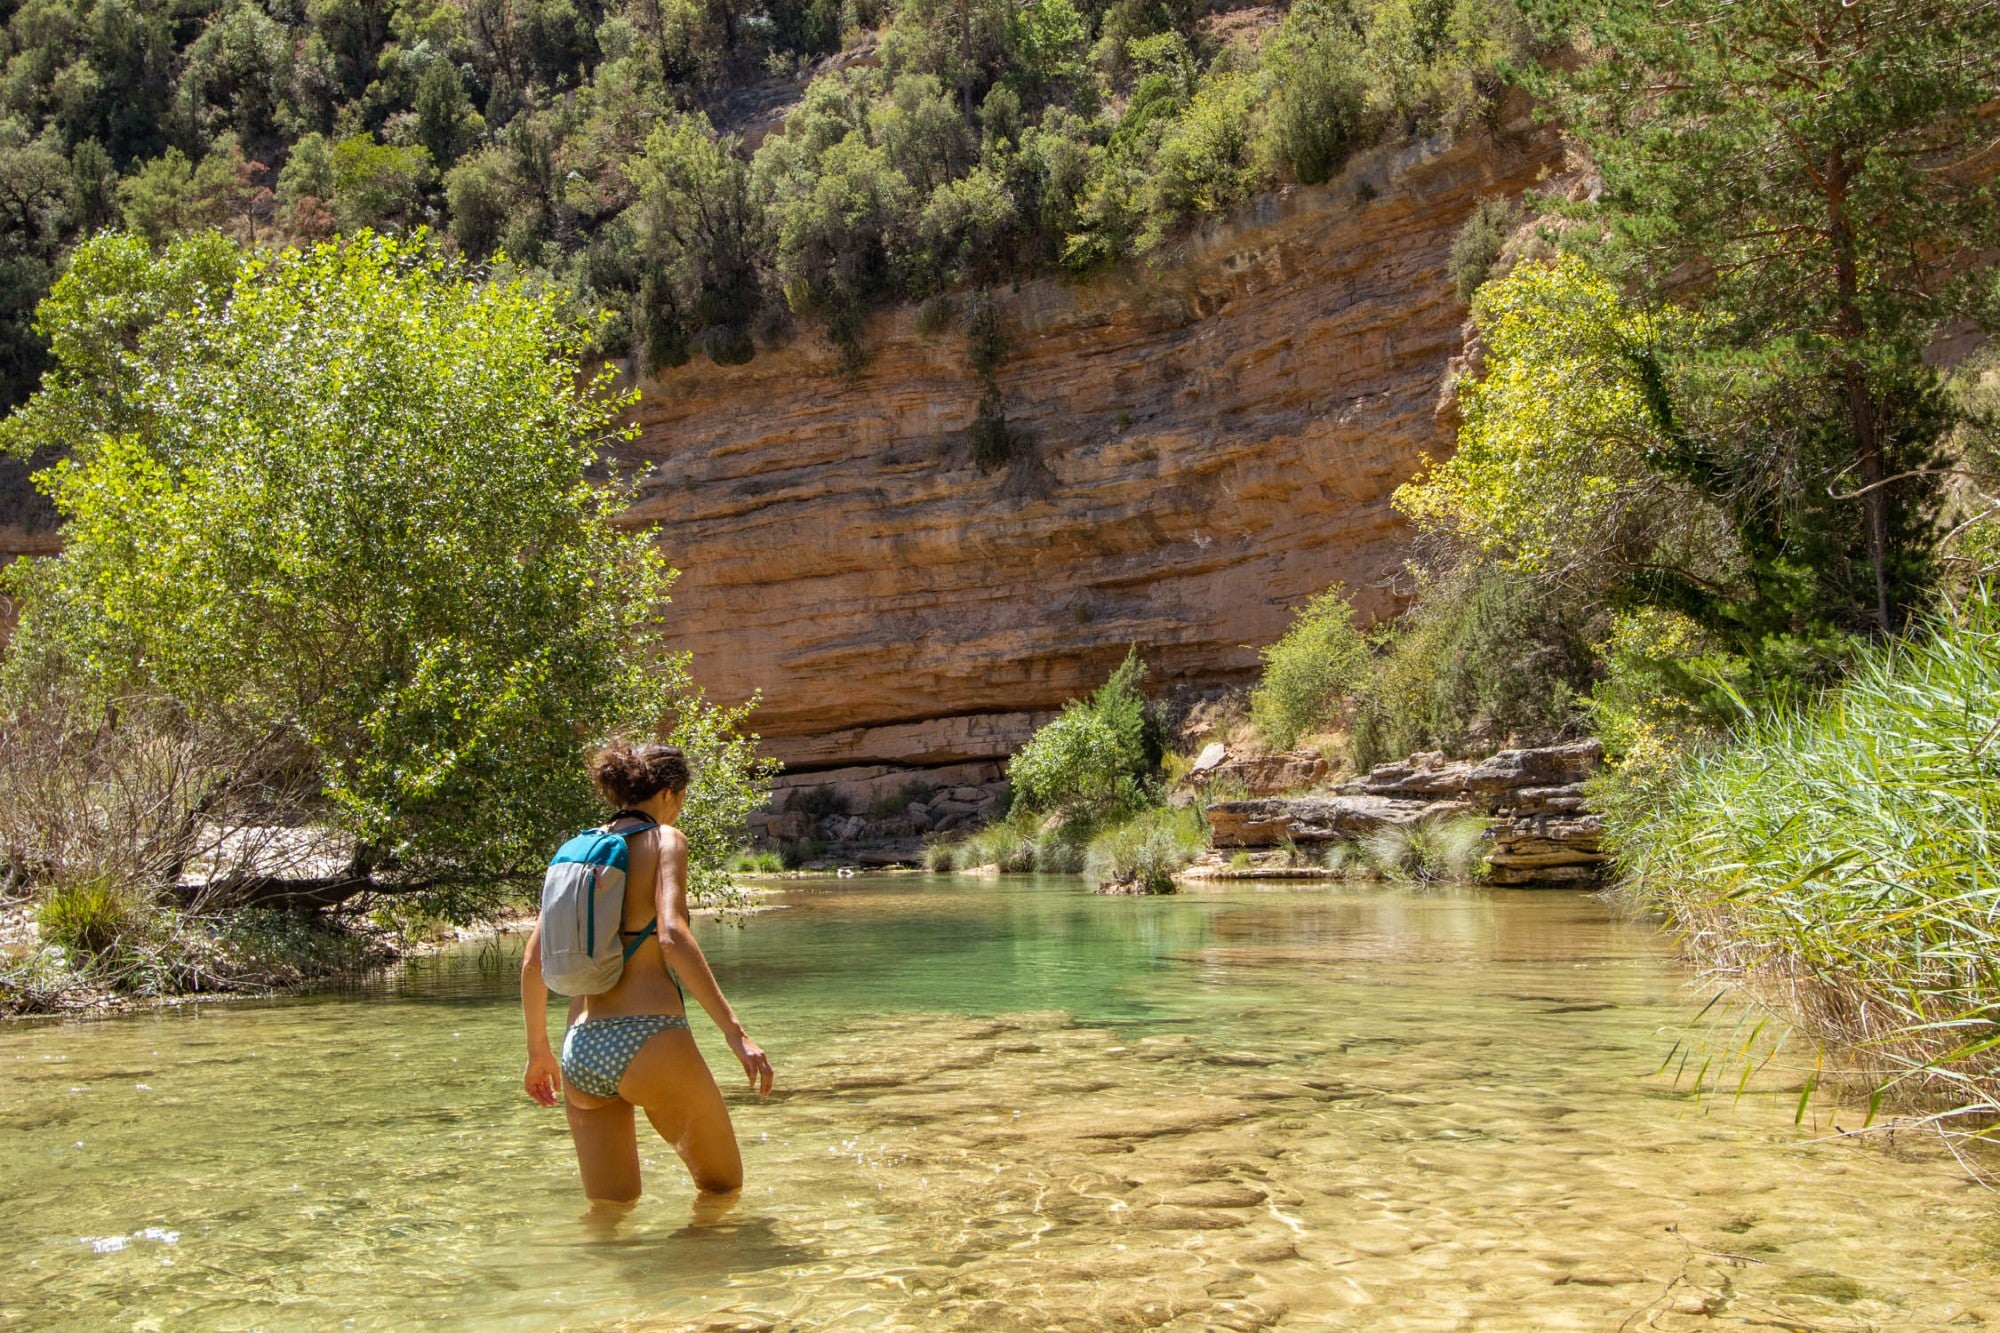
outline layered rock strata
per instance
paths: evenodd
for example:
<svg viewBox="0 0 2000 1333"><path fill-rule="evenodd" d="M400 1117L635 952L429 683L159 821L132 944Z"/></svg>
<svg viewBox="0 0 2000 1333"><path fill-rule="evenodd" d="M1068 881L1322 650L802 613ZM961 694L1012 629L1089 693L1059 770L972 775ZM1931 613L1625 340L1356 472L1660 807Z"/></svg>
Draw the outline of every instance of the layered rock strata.
<svg viewBox="0 0 2000 1333"><path fill-rule="evenodd" d="M1361 155L1331 184L1276 192L1159 257L1082 282L1042 278L992 295L1006 350L997 374L1013 456L993 471L975 463L970 433L984 389L962 327L931 328L912 308L880 313L864 332L865 364L851 372L838 349L807 333L731 368L699 360L641 382L637 437L608 461L637 484L631 522L652 525L680 577L668 615L670 639L694 652L697 677L723 702L763 695L753 722L771 756L837 784L871 779L835 771L892 765L921 768L1005 759L1053 709L1095 687L1134 643L1145 653L1155 686L1241 684L1304 600L1339 580L1365 617L1393 611L1406 531L1389 503L1394 489L1453 441L1449 381L1466 315L1445 269L1455 233L1483 198L1521 193L1561 164L1560 139L1515 105L1487 137L1395 144ZM44 515L8 507L28 494L24 480L0 470L0 557L55 549Z"/></svg>
<svg viewBox="0 0 2000 1333"><path fill-rule="evenodd" d="M1206 808L1213 847L1227 851L1293 846L1310 851L1361 839L1378 830L1467 813L1491 817L1488 882L1517 886L1592 883L1609 857L1601 849L1601 820L1588 811L1582 783L1601 765L1602 749L1595 740L1566 745L1504 751L1480 761L1451 761L1434 752L1376 768L1331 794L1220 802Z"/></svg>
<svg viewBox="0 0 2000 1333"><path fill-rule="evenodd" d="M1002 765L990 761L919 770L893 766L840 770L841 782L826 782L814 773L779 777L768 805L749 816L749 832L756 843L793 848L803 859L867 865L913 864L921 857L923 840L935 835L958 833L986 824L1006 812L1010 790Z"/></svg>
<svg viewBox="0 0 2000 1333"><path fill-rule="evenodd" d="M1393 146L1362 156L1332 185L1274 193L1165 258L1081 283L1042 279L993 295L1006 348L998 373L1013 457L991 472L974 462L970 433L983 390L961 327L926 332L911 309L882 314L865 330L863 367L846 372L838 350L808 335L731 368L698 361L643 382L637 437L616 459L639 479L632 522L657 524L662 549L682 572L669 613L673 640L694 652L696 674L725 702L763 694L754 722L769 752L795 771L994 760L1011 754L1049 711L1097 686L1133 643L1145 653L1155 685L1241 683L1308 596L1342 581L1365 616L1391 611L1406 531L1389 504L1393 489L1452 441L1439 387L1463 343L1464 310L1445 271L1454 234L1482 197L1520 193L1559 160L1558 140L1520 115L1494 138Z"/></svg>

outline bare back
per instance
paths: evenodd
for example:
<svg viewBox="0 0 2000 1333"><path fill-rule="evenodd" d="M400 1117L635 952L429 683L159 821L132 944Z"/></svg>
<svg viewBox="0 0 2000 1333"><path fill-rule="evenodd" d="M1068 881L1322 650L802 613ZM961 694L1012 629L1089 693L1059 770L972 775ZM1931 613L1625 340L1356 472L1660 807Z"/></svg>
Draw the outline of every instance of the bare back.
<svg viewBox="0 0 2000 1333"><path fill-rule="evenodd" d="M619 981L610 990L582 999L572 1010L575 1019L595 1019L622 1015L649 1014L685 1015L686 1007L682 994L669 972L660 940L662 920L627 961ZM678 831L661 827L627 838L628 869L621 927L628 942L655 920L662 897L684 902L684 885L681 893L662 895L660 844L664 836L681 837Z"/></svg>

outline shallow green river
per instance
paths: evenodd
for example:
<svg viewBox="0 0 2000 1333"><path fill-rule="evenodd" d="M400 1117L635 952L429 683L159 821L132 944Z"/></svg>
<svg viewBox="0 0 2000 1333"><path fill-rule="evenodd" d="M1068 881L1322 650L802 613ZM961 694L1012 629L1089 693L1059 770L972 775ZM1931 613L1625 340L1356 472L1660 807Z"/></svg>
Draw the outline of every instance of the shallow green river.
<svg viewBox="0 0 2000 1333"><path fill-rule="evenodd" d="M1072 883L899 877L788 890L745 928L702 927L717 973L779 1069L780 1093L760 1104L739 1095L736 1066L700 1017L696 1029L730 1092L750 1176L742 1202L720 1219L694 1217L686 1178L662 1144L646 1144L647 1199L611 1232L586 1224L561 1117L521 1097L514 941L424 962L361 992L80 1024L16 1025L0 1033L0 1325L97 1328L744 1328L1904 1328L2000 1323L2000 1204L1924 1143L1869 1149L1794 1127L1791 1093L1695 1100L1655 1077L1691 995L1654 933L1583 895L1324 887L1220 891L1149 900L1093 898Z"/></svg>

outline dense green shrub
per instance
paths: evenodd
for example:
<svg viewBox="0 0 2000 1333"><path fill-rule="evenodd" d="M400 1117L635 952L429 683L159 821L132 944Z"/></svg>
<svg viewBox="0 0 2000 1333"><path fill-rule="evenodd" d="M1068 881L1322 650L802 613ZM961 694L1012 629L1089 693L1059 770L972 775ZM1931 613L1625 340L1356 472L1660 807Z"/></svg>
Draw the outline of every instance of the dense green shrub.
<svg viewBox="0 0 2000 1333"><path fill-rule="evenodd" d="M752 351L751 334L765 301L758 255L765 244L764 217L752 196L749 170L733 139L716 139L705 117L697 114L661 122L647 139L644 156L628 164L626 173L638 196L632 208L636 257L643 273L636 309L651 366L683 363L697 343L719 364L747 361Z"/></svg>
<svg viewBox="0 0 2000 1333"><path fill-rule="evenodd" d="M1208 836L1207 823L1196 806L1176 808L1158 805L1093 835L1087 846L1081 872L1094 888L1122 887L1145 893L1172 893L1175 888L1174 875L1193 861L1206 849Z"/></svg>
<svg viewBox="0 0 2000 1333"><path fill-rule="evenodd" d="M1925 1085L1978 1122L2000 1111L2000 984L1993 971L1999 894L1993 872L2000 831L1994 798L1993 719L2000 708L2000 608L1983 588L1955 615L1903 642L1880 644L1863 652L1845 683L1816 705L1761 711L1741 722L1731 742L1696 749L1668 767L1626 772L1597 793L1627 895L1665 918L1699 962L1779 1007L1816 1038L1861 1050L1863 1064L1892 1071L1887 1082Z"/></svg>
<svg viewBox="0 0 2000 1333"><path fill-rule="evenodd" d="M1260 652L1265 666L1250 699L1252 720L1264 737L1278 749L1290 749L1302 734L1342 724L1341 706L1347 693L1368 676L1374 662L1367 641L1354 625L1354 613L1339 585L1313 598L1300 610L1284 636Z"/></svg>
<svg viewBox="0 0 2000 1333"><path fill-rule="evenodd" d="M1579 722L1583 698L1598 669L1592 647L1602 613L1549 594L1541 586L1502 567L1471 564L1431 581L1386 637L1373 677L1353 693L1348 711L1353 761L1363 768L1426 749L1463 753L1512 741L1530 745L1555 739Z"/></svg>
<svg viewBox="0 0 2000 1333"><path fill-rule="evenodd" d="M1520 209L1512 199L1483 199L1456 233L1447 263L1447 271L1461 300L1469 303L1478 289L1487 281L1520 219Z"/></svg>
<svg viewBox="0 0 2000 1333"><path fill-rule="evenodd" d="M1160 761L1161 744L1156 723L1137 688L1146 671L1135 650L1089 698L1068 703L1056 720L1042 727L1009 763L1014 805L1022 811L1054 813L1068 819L1099 819L1141 803Z"/></svg>
<svg viewBox="0 0 2000 1333"><path fill-rule="evenodd" d="M1292 4L1280 30L1267 49L1267 59L1275 77L1277 94L1273 104L1275 148L1300 183L1319 184L1338 172L1355 149L1364 146L1368 91L1361 41L1344 11L1312 0Z"/></svg>

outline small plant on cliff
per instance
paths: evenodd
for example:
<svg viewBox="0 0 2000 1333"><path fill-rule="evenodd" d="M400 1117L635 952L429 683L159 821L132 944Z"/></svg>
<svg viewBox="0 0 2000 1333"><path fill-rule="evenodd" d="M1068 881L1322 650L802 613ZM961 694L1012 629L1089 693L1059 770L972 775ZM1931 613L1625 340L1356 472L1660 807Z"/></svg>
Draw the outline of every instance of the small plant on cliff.
<svg viewBox="0 0 2000 1333"><path fill-rule="evenodd" d="M970 433L974 460L983 471L991 471L1003 465L1013 455L1014 437L1007 420L997 372L1006 358L1007 344L992 294L982 292L971 301L965 318L969 357L982 389Z"/></svg>
<svg viewBox="0 0 2000 1333"><path fill-rule="evenodd" d="M1068 821L1102 819L1144 803L1163 750L1155 723L1137 686L1146 672L1135 650L1089 698L1070 702L1056 720L1041 728L1012 760L1009 771L1017 809L1057 814Z"/></svg>
<svg viewBox="0 0 2000 1333"><path fill-rule="evenodd" d="M617 730L666 731L689 751L699 776L682 823L695 847L697 892L729 893L721 868L763 772L732 711L707 706L690 680L686 656L666 651L657 614L673 576L648 536L619 529L624 497L588 475L629 400L579 367L590 330L563 313L562 298L522 282L476 283L424 241L370 236L266 257L218 243L229 263L193 297L162 303L178 255L154 258L140 240L108 233L83 244L40 315L60 361L47 389L8 423L11 444L67 443L70 457L38 477L66 520L63 554L10 577L26 608L6 661L4 686L15 693L59 673L113 724L124 699L160 700L197 725L225 728L308 771L330 817L353 836L354 872L439 893L448 910L472 910L497 878L533 869L562 835L601 813L582 776L585 746Z"/></svg>
<svg viewBox="0 0 2000 1333"><path fill-rule="evenodd" d="M1478 289L1488 280L1520 218L1520 210L1513 201L1503 198L1482 200L1456 234L1446 267L1461 300L1469 303Z"/></svg>

